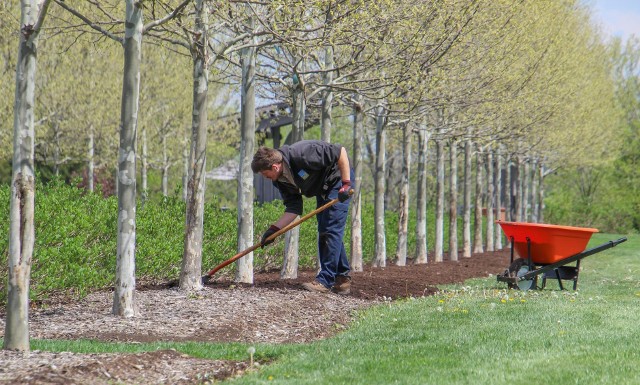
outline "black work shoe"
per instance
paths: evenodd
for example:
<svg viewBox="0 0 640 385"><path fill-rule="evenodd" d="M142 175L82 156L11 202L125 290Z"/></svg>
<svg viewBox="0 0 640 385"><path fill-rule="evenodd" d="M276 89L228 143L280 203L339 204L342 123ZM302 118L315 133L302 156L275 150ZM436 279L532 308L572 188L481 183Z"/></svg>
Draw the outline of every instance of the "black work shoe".
<svg viewBox="0 0 640 385"><path fill-rule="evenodd" d="M350 276L337 276L335 282L334 286L332 287L332 291L337 294L344 295L350 294L351 284L351 280L352 280Z"/></svg>

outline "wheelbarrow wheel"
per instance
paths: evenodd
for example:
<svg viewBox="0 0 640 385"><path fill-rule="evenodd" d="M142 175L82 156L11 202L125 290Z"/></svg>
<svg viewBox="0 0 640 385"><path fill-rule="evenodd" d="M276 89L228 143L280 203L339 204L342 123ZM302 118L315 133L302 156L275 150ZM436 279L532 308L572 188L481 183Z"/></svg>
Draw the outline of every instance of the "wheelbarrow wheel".
<svg viewBox="0 0 640 385"><path fill-rule="evenodd" d="M521 277L528 273L530 269L527 259L520 258L513 261L513 263L509 266L508 271L508 276L514 278ZM515 283L508 283L509 288L513 289L522 290L524 291L534 289L536 286L536 277L526 280L520 280Z"/></svg>

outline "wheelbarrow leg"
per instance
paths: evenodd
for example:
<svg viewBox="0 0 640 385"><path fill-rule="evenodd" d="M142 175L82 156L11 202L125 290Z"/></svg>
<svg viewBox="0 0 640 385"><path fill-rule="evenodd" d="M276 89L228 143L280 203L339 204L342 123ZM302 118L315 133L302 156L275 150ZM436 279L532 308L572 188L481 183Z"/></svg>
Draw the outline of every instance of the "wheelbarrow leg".
<svg viewBox="0 0 640 385"><path fill-rule="evenodd" d="M564 290L564 289L561 278L560 272L558 268L554 269L557 279L560 289L560 290ZM575 288L574 289L575 291Z"/></svg>
<svg viewBox="0 0 640 385"><path fill-rule="evenodd" d="M573 288L574 292L577 288L578 278L580 270L580 263L581 259L578 259L576 263L575 277L574 277Z"/></svg>

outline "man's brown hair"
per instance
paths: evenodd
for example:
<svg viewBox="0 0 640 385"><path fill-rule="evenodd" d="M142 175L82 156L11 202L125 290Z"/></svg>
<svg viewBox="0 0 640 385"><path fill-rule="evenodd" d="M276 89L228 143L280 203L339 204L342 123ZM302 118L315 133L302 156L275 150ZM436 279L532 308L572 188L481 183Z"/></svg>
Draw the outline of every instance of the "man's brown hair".
<svg viewBox="0 0 640 385"><path fill-rule="evenodd" d="M251 165L251 167L254 173L259 173L260 171L269 170L273 164L281 163L283 159L282 154L277 150L263 146L261 146L254 155Z"/></svg>

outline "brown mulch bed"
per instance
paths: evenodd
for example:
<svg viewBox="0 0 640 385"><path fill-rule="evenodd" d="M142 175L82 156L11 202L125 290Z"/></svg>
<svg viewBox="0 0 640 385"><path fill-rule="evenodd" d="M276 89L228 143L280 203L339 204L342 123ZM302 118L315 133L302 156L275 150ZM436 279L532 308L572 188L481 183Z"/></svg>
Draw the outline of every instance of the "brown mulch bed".
<svg viewBox="0 0 640 385"><path fill-rule="evenodd" d="M183 293L168 283L140 287L136 294L137 317L125 319L111 315L112 293L108 291L92 293L82 300L53 304L32 310L30 317L31 339L88 339L123 342L184 341L260 343L304 343L328 337L348 327L356 312L384 300L431 295L437 291L436 285L462 282L468 278L484 277L501 273L509 265L509 250L492 253L476 254L471 258L462 258L456 262L449 261L400 267L390 264L384 268L365 267L363 272L353 273L352 295L345 296L305 292L300 284L314 278L314 271L301 271L296 280L281 280L278 272L255 273L253 285L238 284L223 276L215 278L199 293ZM248 362L215 361L192 358L171 350L134 354L90 354L30 352L27 357L17 352L0 351L0 383L51 384L113 383L132 384L190 384L203 383L241 374L250 368ZM0 332L4 332L4 313L0 317Z"/></svg>

